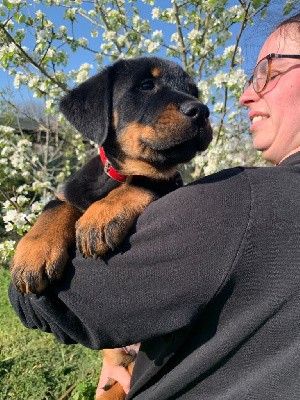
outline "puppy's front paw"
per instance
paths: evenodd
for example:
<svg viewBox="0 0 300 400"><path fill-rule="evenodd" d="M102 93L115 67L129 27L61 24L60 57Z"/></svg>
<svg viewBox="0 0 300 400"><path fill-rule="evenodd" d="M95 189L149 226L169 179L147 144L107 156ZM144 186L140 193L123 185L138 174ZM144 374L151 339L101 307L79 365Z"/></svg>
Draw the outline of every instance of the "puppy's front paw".
<svg viewBox="0 0 300 400"><path fill-rule="evenodd" d="M17 247L11 266L11 275L12 281L19 291L27 294L31 293L40 294L52 281L60 279L68 259L68 243L63 242L63 238L47 236L45 234L41 237L36 237L28 233L20 241Z"/></svg>
<svg viewBox="0 0 300 400"><path fill-rule="evenodd" d="M149 204L153 201L154 197L152 193L136 187L132 187L125 184L113 190L103 199L93 203L76 223L76 240L78 248L85 257L91 257L104 256L110 250L115 250L124 239L135 222L138 217Z"/></svg>
<svg viewBox="0 0 300 400"><path fill-rule="evenodd" d="M68 248L71 243L75 243L75 223L82 214L77 208L68 203L57 200L52 200L45 208L45 209L29 232L21 239L16 249L11 268L11 273L12 281L19 291L26 293L41 293L52 281L60 279L68 259Z"/></svg>
<svg viewBox="0 0 300 400"><path fill-rule="evenodd" d="M134 221L130 220L128 215L121 214L111 217L107 209L105 202L101 203L94 203L76 223L76 240L77 246L81 253L86 257L92 257L103 256L110 250L114 250L122 241L128 232Z"/></svg>

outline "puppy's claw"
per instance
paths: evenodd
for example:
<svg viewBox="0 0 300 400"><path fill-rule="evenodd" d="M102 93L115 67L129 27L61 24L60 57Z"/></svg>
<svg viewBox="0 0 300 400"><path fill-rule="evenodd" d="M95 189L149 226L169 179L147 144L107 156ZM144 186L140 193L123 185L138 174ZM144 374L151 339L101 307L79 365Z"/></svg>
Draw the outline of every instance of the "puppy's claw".
<svg viewBox="0 0 300 400"><path fill-rule="evenodd" d="M13 283L20 292L28 294L39 294L44 291L49 284L54 281L60 279L67 259L61 259L60 263L56 261L55 263L46 265L45 263L38 265L37 264L33 265L26 263L26 259L20 264L14 259L11 265L11 278Z"/></svg>
<svg viewBox="0 0 300 400"><path fill-rule="evenodd" d="M18 245L10 268L12 281L19 291L27 294L31 293L40 294L52 282L61 278L63 272L68 259L68 242L64 238L53 236L37 236L29 233L20 240Z"/></svg>

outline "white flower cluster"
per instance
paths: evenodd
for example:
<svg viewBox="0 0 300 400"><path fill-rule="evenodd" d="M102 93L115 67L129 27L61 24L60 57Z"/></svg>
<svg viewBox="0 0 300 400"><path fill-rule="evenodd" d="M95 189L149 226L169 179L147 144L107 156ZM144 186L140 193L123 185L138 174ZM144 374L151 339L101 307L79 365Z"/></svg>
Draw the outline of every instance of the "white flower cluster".
<svg viewBox="0 0 300 400"><path fill-rule="evenodd" d="M0 125L0 132L5 133L10 133L14 132L14 128L8 126Z"/></svg>
<svg viewBox="0 0 300 400"><path fill-rule="evenodd" d="M7 140L7 136L16 138L16 135L11 136L7 130L1 130L2 136L0 139L0 163L2 171L5 175L15 177L22 175L25 179L28 175L28 169L30 169L32 160L34 161L35 157L29 156L32 144L26 139L19 140L18 144L17 146Z"/></svg>
<svg viewBox="0 0 300 400"><path fill-rule="evenodd" d="M46 0L46 4L49 6L58 5L58 6L62 4L64 1L62 0Z"/></svg>
<svg viewBox="0 0 300 400"><path fill-rule="evenodd" d="M90 70L94 67L92 65L88 63L83 63L85 64L82 64L77 72L77 75L75 81L78 84L84 81L88 78Z"/></svg>
<svg viewBox="0 0 300 400"><path fill-rule="evenodd" d="M1 265L5 265L8 264L12 257L16 246L16 242L15 240L11 240L7 239L9 240L4 240L4 241L0 243L0 261Z"/></svg>
<svg viewBox="0 0 300 400"><path fill-rule="evenodd" d="M149 54L152 54L159 49L160 45L160 43L158 42L153 42L152 40L148 39L147 38L144 42L145 51Z"/></svg>
<svg viewBox="0 0 300 400"><path fill-rule="evenodd" d="M211 97L211 87L210 83L206 80L202 80L197 83L197 88L198 86L201 101L205 103L208 103Z"/></svg>
<svg viewBox="0 0 300 400"><path fill-rule="evenodd" d="M65 18L67 18L71 20L74 20L76 18L77 8L75 7L71 7L67 9L65 13Z"/></svg>
<svg viewBox="0 0 300 400"><path fill-rule="evenodd" d="M24 1L20 0L9 0L9 2L11 5L15 5L16 6L22 4L24 5Z"/></svg>
<svg viewBox="0 0 300 400"><path fill-rule="evenodd" d="M235 15L235 20L239 20L243 18L244 14L244 9L242 5L243 4L238 4L240 5L235 5L229 8L228 9L228 14L231 15Z"/></svg>
<svg viewBox="0 0 300 400"><path fill-rule="evenodd" d="M146 53L151 54L152 54L159 50L163 39L163 34L161 30L156 30L152 32L151 39L145 39L143 43L144 48Z"/></svg>
<svg viewBox="0 0 300 400"><path fill-rule="evenodd" d="M213 111L216 113L220 113L222 112L224 107L224 103L222 102L218 102L214 104Z"/></svg>
<svg viewBox="0 0 300 400"><path fill-rule="evenodd" d="M155 40L159 40L163 38L163 34L162 30L156 30L154 31L153 31L152 35L152 39Z"/></svg>
<svg viewBox="0 0 300 400"><path fill-rule="evenodd" d="M175 21L175 16L174 9L172 8L167 8L163 9L156 7L152 9L151 14L153 20L158 19L165 20L163 21L168 21L168 23L174 23Z"/></svg>
<svg viewBox="0 0 300 400"><path fill-rule="evenodd" d="M170 40L172 42L178 43L179 41L179 36L178 32L176 32L172 34Z"/></svg>
<svg viewBox="0 0 300 400"><path fill-rule="evenodd" d="M225 83L226 85L226 83L228 79L228 74L226 72L220 71L214 76L213 82L214 84L217 88L222 88Z"/></svg>
<svg viewBox="0 0 300 400"><path fill-rule="evenodd" d="M64 25L60 25L62 26L59 26L56 33L58 38L62 38L66 36L67 36L67 27Z"/></svg>
<svg viewBox="0 0 300 400"><path fill-rule="evenodd" d="M10 210L9 209L3 217L3 220L5 224L5 228L7 232L8 232L12 231L15 227L17 230L23 229L27 222L26 219L26 214L22 212L18 212L14 209ZM5 211L5 203L3 207Z"/></svg>
<svg viewBox="0 0 300 400"><path fill-rule="evenodd" d="M17 48L15 44L13 43L11 43L7 45L1 45L0 48L0 59L2 66L3 69L9 65L8 63L9 59L11 61L17 61L16 55L17 53Z"/></svg>
<svg viewBox="0 0 300 400"><path fill-rule="evenodd" d="M233 53L235 49L235 45L231 45L231 46L226 47L223 52L223 57L227 58L232 57Z"/></svg>
<svg viewBox="0 0 300 400"><path fill-rule="evenodd" d="M196 40L200 38L201 38L202 34L203 33L199 30L193 29L190 31L189 32L187 36L189 40Z"/></svg>
<svg viewBox="0 0 300 400"><path fill-rule="evenodd" d="M144 3L149 5L152 6L155 4L155 0L142 0L143 2Z"/></svg>
<svg viewBox="0 0 300 400"><path fill-rule="evenodd" d="M108 41L110 41L116 39L116 32L114 31L107 30L105 31L104 32L102 36L103 40Z"/></svg>
<svg viewBox="0 0 300 400"><path fill-rule="evenodd" d="M153 8L151 13L152 15L152 19L159 19L160 13L160 9L158 8Z"/></svg>

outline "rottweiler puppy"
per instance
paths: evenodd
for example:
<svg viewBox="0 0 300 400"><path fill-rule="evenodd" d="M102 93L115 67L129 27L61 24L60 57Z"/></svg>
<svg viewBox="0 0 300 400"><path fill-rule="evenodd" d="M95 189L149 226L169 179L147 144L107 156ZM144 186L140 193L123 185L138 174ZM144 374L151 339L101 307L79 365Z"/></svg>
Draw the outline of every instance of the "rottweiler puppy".
<svg viewBox="0 0 300 400"><path fill-rule="evenodd" d="M81 134L99 145L99 154L93 158L67 181L62 192L48 204L32 228L19 242L11 267L12 281L22 293L40 293L54 280L61 279L68 257L68 249L76 240L77 247L85 257L103 256L109 252L114 251L126 236L138 217L151 202L176 188L182 184L177 168L178 164L187 162L195 156L196 152L206 150L212 138L212 131L209 121L209 109L199 101L197 87L189 75L176 63L155 57L142 57L136 59L120 60L68 92L60 103L60 109L67 119Z"/></svg>

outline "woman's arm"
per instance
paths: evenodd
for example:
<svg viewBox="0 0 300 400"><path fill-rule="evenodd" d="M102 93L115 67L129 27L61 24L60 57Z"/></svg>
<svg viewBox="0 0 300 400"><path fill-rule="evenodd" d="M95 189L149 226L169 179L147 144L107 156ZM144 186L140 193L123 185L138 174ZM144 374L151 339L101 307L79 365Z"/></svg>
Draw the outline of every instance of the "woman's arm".
<svg viewBox="0 0 300 400"><path fill-rule="evenodd" d="M55 284L43 296L28 296L20 294L11 286L10 297L12 304L23 323L30 328L38 328L52 333L63 343L79 343L95 349L123 346L142 341L174 331L190 324L203 310L222 284L232 266L248 223L250 206L250 190L247 179L240 169L233 169L217 174L186 187L177 190L150 205L138 220L134 231L116 254L106 259L85 259L79 254L72 254L63 279Z"/></svg>

